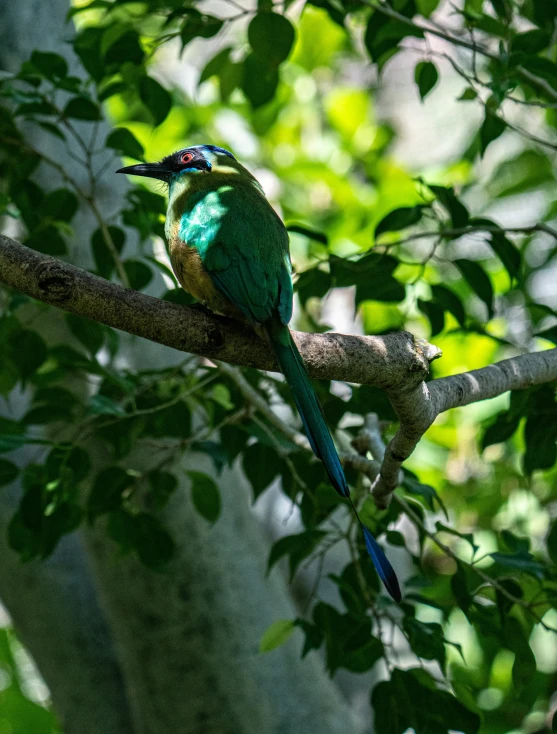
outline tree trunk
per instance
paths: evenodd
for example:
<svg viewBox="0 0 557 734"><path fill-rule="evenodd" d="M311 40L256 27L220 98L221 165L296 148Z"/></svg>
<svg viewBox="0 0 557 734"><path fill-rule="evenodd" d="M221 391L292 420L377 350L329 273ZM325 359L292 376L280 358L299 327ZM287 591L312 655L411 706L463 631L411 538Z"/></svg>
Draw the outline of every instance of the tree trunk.
<svg viewBox="0 0 557 734"><path fill-rule="evenodd" d="M165 573L152 572L131 557L121 558L99 522L95 528L65 539L51 560L22 565L6 545L6 527L17 500L17 492L0 494L0 595L48 685L65 734L170 734L252 734L330 734L360 732L348 706L314 654L301 661L299 638L265 656L258 653L259 638L272 621L296 616L285 581L276 571L268 580L263 574L269 547L249 506L244 482L230 471L218 479L223 498L223 514L211 528L193 509L186 487L180 487L163 517L177 544L177 555ZM74 31L64 23L67 0L0 0L0 65L14 70L36 48L66 53L64 42ZM158 368L177 358L172 350L131 338L122 339L128 364ZM119 200L126 183L115 176L105 181L103 200ZM34 144L53 155L60 151L59 143L34 131ZM76 242L88 242L91 231L90 218L77 216Z"/></svg>

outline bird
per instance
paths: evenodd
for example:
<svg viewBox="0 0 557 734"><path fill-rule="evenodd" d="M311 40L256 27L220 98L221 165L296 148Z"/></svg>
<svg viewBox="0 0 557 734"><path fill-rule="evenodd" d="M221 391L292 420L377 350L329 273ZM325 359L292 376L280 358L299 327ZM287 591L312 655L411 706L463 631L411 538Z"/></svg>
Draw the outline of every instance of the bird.
<svg viewBox="0 0 557 734"><path fill-rule="evenodd" d="M228 150L214 144L188 146L154 163L142 163L120 168L117 173L158 179L168 185L168 205L165 228L171 265L181 286L202 304L214 313L249 323L270 342L281 370L290 387L313 453L322 461L331 483L339 495L348 500L364 536L366 549L387 591L398 602L401 598L401 590L394 569L374 537L361 521L353 503L339 456L302 358L289 329L293 305L293 282L287 229L267 199L259 182Z"/></svg>

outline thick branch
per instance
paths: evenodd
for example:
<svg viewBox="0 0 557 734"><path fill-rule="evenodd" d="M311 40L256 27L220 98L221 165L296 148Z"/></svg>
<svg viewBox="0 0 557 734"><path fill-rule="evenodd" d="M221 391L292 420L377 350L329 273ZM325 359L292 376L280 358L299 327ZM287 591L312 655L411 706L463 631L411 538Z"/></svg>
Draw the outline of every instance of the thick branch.
<svg viewBox="0 0 557 734"><path fill-rule="evenodd" d="M392 493L398 484L401 465L410 455L423 435L439 414L449 409L492 398L511 390L525 389L534 385L557 381L557 347L546 351L521 355L473 371L431 381L404 391L387 391L392 404L400 420L400 428L387 446L380 473L372 488L372 493L378 506L384 508L389 504Z"/></svg>
<svg viewBox="0 0 557 734"><path fill-rule="evenodd" d="M138 336L187 352L244 366L277 371L277 366L271 348L248 327L195 309L175 305L117 285L71 265L30 249L11 239L0 235L0 283L18 290L36 299ZM403 385L418 384L427 376L430 361L440 355L440 350L425 342L417 342L411 334L402 332L380 337L335 334L311 334L294 331L294 337L312 377L331 379L395 389Z"/></svg>

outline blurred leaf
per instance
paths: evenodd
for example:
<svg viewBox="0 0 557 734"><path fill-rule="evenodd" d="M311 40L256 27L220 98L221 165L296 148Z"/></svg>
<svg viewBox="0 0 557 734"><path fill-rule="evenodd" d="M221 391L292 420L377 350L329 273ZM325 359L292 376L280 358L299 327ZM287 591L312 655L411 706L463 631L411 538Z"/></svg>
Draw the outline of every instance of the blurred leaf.
<svg viewBox="0 0 557 734"><path fill-rule="evenodd" d="M494 561L504 568L529 574L537 578L541 578L544 572L544 568L542 564L538 563L531 554L523 549L513 553L506 553L496 552L489 554Z"/></svg>
<svg viewBox="0 0 557 734"><path fill-rule="evenodd" d="M275 66L269 66L258 56L253 53L248 55L244 61L244 70L242 82L242 89L250 102L254 108L261 107L270 101L274 96L278 85L279 79L278 72Z"/></svg>
<svg viewBox="0 0 557 734"><path fill-rule="evenodd" d="M371 699L375 715L375 728L383 734L403 734L408 729L412 729L418 734L443 734L454 730L470 734L477 734L480 724L479 716L465 707L456 697L444 690L436 688L433 678L425 670L419 669L402 670L396 669L392 672L390 681L383 681L373 688Z"/></svg>
<svg viewBox="0 0 557 734"><path fill-rule="evenodd" d="M292 48L295 37L295 31L291 22L283 15L271 12L259 12L253 18L248 27L248 40L255 54L263 59L267 65L277 66L287 58Z"/></svg>
<svg viewBox="0 0 557 734"><path fill-rule="evenodd" d="M443 331L444 327L444 310L439 305L432 301L425 301L419 298L417 302L418 307L428 319L430 323L432 337Z"/></svg>
<svg viewBox="0 0 557 734"><path fill-rule="evenodd" d="M221 512L221 501L219 489L211 477L200 472L194 471L188 471L187 473L192 483L192 500L197 511L207 520L212 523L216 522Z"/></svg>
<svg viewBox="0 0 557 734"><path fill-rule="evenodd" d="M254 500L264 491L280 472L282 463L275 449L260 443L255 443L247 447L243 453L242 464L243 469L252 487Z"/></svg>
<svg viewBox="0 0 557 734"><path fill-rule="evenodd" d="M435 185L428 185L428 187L448 212L450 216L452 227L459 229L467 226L469 222L469 213L465 206L456 195L452 187L446 187Z"/></svg>
<svg viewBox="0 0 557 734"><path fill-rule="evenodd" d="M12 462L8 460L4 459L0 459L0 487L9 484L15 480L19 473L19 468Z"/></svg>
<svg viewBox="0 0 557 734"><path fill-rule="evenodd" d="M326 234L311 229L299 224L290 224L286 226L287 231L297 233L305 236L311 239L319 242L325 245L329 244L328 243L328 238Z"/></svg>
<svg viewBox="0 0 557 734"><path fill-rule="evenodd" d="M299 276L295 284L295 287L303 307L305 306L309 298L315 297L320 299L324 297L331 287L331 278L330 274L316 267L303 271Z"/></svg>
<svg viewBox="0 0 557 734"><path fill-rule="evenodd" d="M481 126L479 134L480 136L480 155L483 156L490 143L499 137L504 131L506 127L506 123L486 106L484 120Z"/></svg>
<svg viewBox="0 0 557 734"><path fill-rule="evenodd" d="M327 532L316 530L310 530L297 534L289 535L282 538L275 542L271 549L268 561L267 571L268 573L278 561L285 556L289 557L290 578L292 579L298 567L303 560L310 555L322 539L326 536Z"/></svg>
<svg viewBox="0 0 557 734"><path fill-rule="evenodd" d="M129 281L131 287L137 290L141 290L149 284L153 277L153 273L150 267L140 260L129 259L123 262L123 266Z"/></svg>
<svg viewBox="0 0 557 734"><path fill-rule="evenodd" d="M445 671L445 662L446 658L443 629L441 625L437 623L424 623L412 617L404 617L403 626L409 640L410 645L415 654L424 659L429 660L438 660L441 670Z"/></svg>
<svg viewBox="0 0 557 734"><path fill-rule="evenodd" d="M422 205L418 205L413 207L404 207L396 209L385 216L376 226L374 236L376 240L382 233L402 230L419 222L422 217L423 209Z"/></svg>
<svg viewBox="0 0 557 734"><path fill-rule="evenodd" d="M268 627L260 640L259 651L261 653L269 652L285 644L291 636L295 628L295 625L293 621L284 619L285 620L277 620Z"/></svg>
<svg viewBox="0 0 557 734"><path fill-rule="evenodd" d="M97 476L94 482L87 501L87 508L90 518L93 519L97 516L119 508L121 507L123 494L128 490L135 481L134 477L121 468L114 466L100 472Z"/></svg>
<svg viewBox="0 0 557 734"><path fill-rule="evenodd" d="M110 132L105 141L105 146L116 151L121 155L127 156L139 160L144 160L144 149L131 131L126 128L116 128Z"/></svg>
<svg viewBox="0 0 557 734"><path fill-rule="evenodd" d="M512 38L511 45L512 52L517 52L521 51L527 54L535 54L544 50L551 42L551 35L544 30L538 29L532 30L517 34Z"/></svg>
<svg viewBox="0 0 557 734"><path fill-rule="evenodd" d="M439 77L437 69L434 63L427 61L422 61L417 64L415 68L414 75L415 81L418 87L421 100L423 101L424 99L435 86Z"/></svg>
<svg viewBox="0 0 557 734"><path fill-rule="evenodd" d="M155 126L160 125L167 117L172 106L172 98L168 91L161 86L156 80L147 76L143 76L139 82L139 97L151 114L154 120Z"/></svg>
<svg viewBox="0 0 557 734"><path fill-rule="evenodd" d="M8 341L11 347L12 351L10 356L19 371L21 378L27 379L43 364L47 357L47 347L43 339L37 332L29 330L22 330L15 333Z"/></svg>
<svg viewBox="0 0 557 734"><path fill-rule="evenodd" d="M103 345L105 338L105 327L99 323L73 314L66 314L65 317L68 327L72 334L85 346L91 357L94 357Z"/></svg>
<svg viewBox="0 0 557 734"><path fill-rule="evenodd" d="M199 85L211 78L211 77L219 74L228 61L232 49L230 47L226 47L217 53L206 65L202 71L199 78Z"/></svg>
<svg viewBox="0 0 557 734"><path fill-rule="evenodd" d="M431 285L431 290L434 301L445 311L449 311L455 318L461 326L465 326L466 316L464 307L459 297L446 287L439 284Z"/></svg>
<svg viewBox="0 0 557 734"><path fill-rule="evenodd" d="M109 279L115 268L115 263L111 252L105 240L105 235L101 229L97 229L93 234L91 240L91 246L97 270L100 276ZM109 225L107 231L117 252L121 253L125 243L125 233L121 228Z"/></svg>
<svg viewBox="0 0 557 734"><path fill-rule="evenodd" d="M453 262L458 268L469 285L479 298L486 304L490 319L493 315L493 300L494 296L492 283L489 277L478 262L470 260L458 259Z"/></svg>
<svg viewBox="0 0 557 734"><path fill-rule="evenodd" d="M62 78L66 76L68 71L68 66L66 60L61 56L55 53L34 50L31 55L30 59L31 63L40 74L50 79Z"/></svg>
<svg viewBox="0 0 557 734"><path fill-rule="evenodd" d="M68 222L72 219L79 207L79 202L75 194L69 190L64 188L60 188L49 192L43 200L39 209L39 215L47 219Z"/></svg>
<svg viewBox="0 0 557 734"><path fill-rule="evenodd" d="M64 114L66 117L85 121L96 121L101 119L101 112L99 106L88 98L79 96L69 100L64 109Z"/></svg>
<svg viewBox="0 0 557 734"><path fill-rule="evenodd" d="M214 16L201 13L194 8L186 8L184 21L181 26L180 35L183 49L191 40L197 37L210 38L216 35L224 25L224 21Z"/></svg>

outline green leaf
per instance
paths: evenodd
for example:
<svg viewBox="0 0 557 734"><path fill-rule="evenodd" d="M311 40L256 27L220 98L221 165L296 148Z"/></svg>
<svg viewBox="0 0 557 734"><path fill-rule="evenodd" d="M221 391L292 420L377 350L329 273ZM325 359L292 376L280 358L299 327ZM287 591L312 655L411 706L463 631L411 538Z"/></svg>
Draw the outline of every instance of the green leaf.
<svg viewBox="0 0 557 734"><path fill-rule="evenodd" d="M464 732L464 734L477 734L480 724L480 716L466 708L453 694L437 688L433 679L425 670L419 669L402 670L396 669L392 672L390 680L381 682L373 689L371 699L374 711L375 729L382 734L402 734L412 728L416 734L443 734L450 731Z"/></svg>
<svg viewBox="0 0 557 734"><path fill-rule="evenodd" d="M264 633L261 639L259 647L259 652L262 653L269 652L277 648L286 643L291 636L295 628L295 623L290 620L282 619L284 620L278 620L271 624Z"/></svg>
<svg viewBox="0 0 557 734"><path fill-rule="evenodd" d="M163 87L154 79L145 75L139 82L139 97L151 114L154 120L155 126L159 125L167 118L172 106L172 98L168 91Z"/></svg>
<svg viewBox="0 0 557 734"><path fill-rule="evenodd" d="M442 670L445 671L446 651L445 653L443 627L437 623L424 623L412 617L406 616L403 621L403 627L408 636L410 645L415 654L424 659L429 660L438 660Z"/></svg>
<svg viewBox="0 0 557 734"><path fill-rule="evenodd" d="M312 240L314 240L326 245L328 244L328 238L326 234L319 232L299 224L290 224L286 226L287 231L297 233L303 235Z"/></svg>
<svg viewBox="0 0 557 734"><path fill-rule="evenodd" d="M434 185L428 185L428 187L448 212L450 216L452 226L458 229L466 227L469 221L469 213L465 206L456 195L453 188Z"/></svg>
<svg viewBox="0 0 557 734"><path fill-rule="evenodd" d="M156 570L160 570L171 560L175 553L175 544L171 536L158 519L154 515L146 513L140 513L135 516L136 526L136 531L135 548L142 563L148 567Z"/></svg>
<svg viewBox="0 0 557 734"><path fill-rule="evenodd" d="M382 642L371 634L371 619L364 617L355 618L349 614L341 614L333 607L320 601L314 608L313 617L315 624L325 641L326 649L327 667L331 676L339 668L344 668L356 673L362 673L371 669L376 662L383 656L384 652Z"/></svg>
<svg viewBox="0 0 557 734"><path fill-rule="evenodd" d="M433 89L437 82L439 77L436 66L432 62L427 61L423 62L420 62L416 65L414 75L415 81L418 87L420 97L422 102L432 89Z"/></svg>
<svg viewBox="0 0 557 734"><path fill-rule="evenodd" d="M67 117L84 121L97 121L101 119L101 111L99 106L91 100L85 97L78 96L69 100L64 109L64 115Z"/></svg>
<svg viewBox="0 0 557 734"><path fill-rule="evenodd" d="M38 368L45 362L48 354L47 346L41 336L36 332L29 330L22 330L16 332L8 338L8 342L12 350L10 357L18 369L21 378L26 379L35 373Z"/></svg>
<svg viewBox="0 0 557 734"><path fill-rule="evenodd" d="M549 556L553 564L557 565L557 519L552 522L550 529L546 538L546 543Z"/></svg>
<svg viewBox="0 0 557 734"><path fill-rule="evenodd" d="M187 473L192 483L192 500L197 511L207 520L212 523L216 522L221 512L221 499L219 490L213 479L209 476L203 473L195 471L188 471Z"/></svg>
<svg viewBox="0 0 557 734"><path fill-rule="evenodd" d="M462 93L458 100L459 101L471 101L477 99L478 95L476 91L471 87L467 87Z"/></svg>
<svg viewBox="0 0 557 734"><path fill-rule="evenodd" d="M270 484L280 472L283 464L277 454L276 449L258 442L249 446L243 453L242 462L243 469L252 487L254 497L254 501Z"/></svg>
<svg viewBox="0 0 557 734"><path fill-rule="evenodd" d="M440 497L434 487L420 482L414 477L407 474L404 479L403 486L411 493L423 497L429 508L433 511L435 507L435 503L437 503L448 519L448 513Z"/></svg>
<svg viewBox="0 0 557 734"><path fill-rule="evenodd" d="M97 476L94 482L87 501L87 510L92 520L97 516L120 508L122 503L122 496L131 485L136 481L134 477L121 468L115 466L101 471Z"/></svg>
<svg viewBox="0 0 557 734"><path fill-rule="evenodd" d="M525 473L529 475L534 471L552 468L557 460L557 426L555 415L550 413L546 415L535 413L527 417L524 432L524 437L526 448L523 461Z"/></svg>
<svg viewBox="0 0 557 734"><path fill-rule="evenodd" d="M417 303L420 310L428 319L430 323L432 337L443 331L444 327L444 310L439 305L432 301L425 301L421 299L418 299Z"/></svg>
<svg viewBox="0 0 557 734"><path fill-rule="evenodd" d="M551 342L557 346L557 325L550 327L541 332L537 332L534 336L545 339Z"/></svg>
<svg viewBox="0 0 557 734"><path fill-rule="evenodd" d="M520 416L513 417L506 412L498 414L495 420L484 432L481 442L482 451L488 446L506 441L514 434L518 427L520 422Z"/></svg>
<svg viewBox="0 0 557 734"><path fill-rule="evenodd" d="M116 128L108 135L105 142L105 146L116 151L120 154L139 160L144 160L144 149L131 131L126 128Z"/></svg>
<svg viewBox="0 0 557 734"><path fill-rule="evenodd" d="M178 481L174 475L164 471L156 471L149 474L149 479L150 495L154 500L154 505L157 510L163 509L167 504L170 498L174 493L178 487Z"/></svg>
<svg viewBox="0 0 557 734"><path fill-rule="evenodd" d="M145 54L141 46L140 39L137 31L131 28L117 24L111 24L105 31L102 38L100 48L100 52L106 65L117 65L128 63L139 65L144 61Z"/></svg>
<svg viewBox="0 0 557 734"><path fill-rule="evenodd" d="M287 536L280 539L272 546L268 561L267 573L278 561L285 556L289 557L290 578L292 578L298 567L303 560L310 555L319 543L327 534L325 531L313 530L309 530L301 533Z"/></svg>
<svg viewBox="0 0 557 734"><path fill-rule="evenodd" d="M423 206L417 205L413 207L403 207L393 210L378 223L375 229L374 236L376 240L382 233L387 232L399 231L415 224L421 220L423 212Z"/></svg>
<svg viewBox="0 0 557 734"><path fill-rule="evenodd" d="M99 227L93 234L91 238L91 246L96 266L99 276L109 279L115 268L115 264L113 256L106 243L103 232ZM109 235L118 254L123 250L126 236L124 230L115 226L109 225L107 228Z"/></svg>
<svg viewBox="0 0 557 734"><path fill-rule="evenodd" d="M399 43L407 37L414 37L423 38L423 31L411 25L398 20L391 20L377 12L373 12L369 19L364 38L364 42L372 61L377 63L381 66L397 52Z"/></svg>
<svg viewBox="0 0 557 734"><path fill-rule="evenodd" d="M72 219L79 207L79 202L75 194L69 190L64 188L60 188L49 192L42 201L39 210L39 214L42 218L59 221L68 222Z"/></svg>
<svg viewBox="0 0 557 734"><path fill-rule="evenodd" d="M458 296L448 288L442 285L431 285L431 290L433 299L444 311L448 311L454 316L461 326L465 326L466 316L464 307Z"/></svg>
<svg viewBox="0 0 557 734"><path fill-rule="evenodd" d="M95 321L72 314L66 314L65 317L68 327L71 332L87 350L92 358L94 357L104 344L106 328L101 324Z"/></svg>
<svg viewBox="0 0 557 734"><path fill-rule="evenodd" d="M124 410L116 403L105 395L98 394L93 396L92 396L89 402L87 413L93 415L102 415L125 416L126 414Z"/></svg>
<svg viewBox="0 0 557 734"><path fill-rule="evenodd" d="M480 129L480 155L483 156L489 144L500 136L504 131L506 127L506 123L487 107L486 107L484 120Z"/></svg>
<svg viewBox="0 0 557 734"><path fill-rule="evenodd" d="M521 255L514 243L505 236L504 231L500 229L496 222L489 219L481 218L472 218L469 223L472 226L482 228L495 229L499 231L489 232L489 244L501 261L509 274L510 278L517 278L520 272L521 260Z"/></svg>
<svg viewBox="0 0 557 734"><path fill-rule="evenodd" d="M271 12L258 12L248 25L248 40L255 54L261 58L265 64L276 66L286 60L290 53L295 39L295 31L291 22L283 15Z"/></svg>
<svg viewBox="0 0 557 734"><path fill-rule="evenodd" d="M544 566L535 560L533 556L526 550L522 549L514 553L506 553L496 552L489 554L494 561L504 568L519 572L522 572L537 578L542 578L544 574Z"/></svg>
<svg viewBox="0 0 557 734"><path fill-rule="evenodd" d="M535 29L518 34L514 36L511 42L511 48L512 52L523 52L527 54L536 54L544 50L551 42L551 34L544 30L539 29Z"/></svg>
<svg viewBox="0 0 557 734"><path fill-rule="evenodd" d="M230 47L226 47L214 56L205 66L200 75L198 84L200 85L212 77L212 76L219 75L224 66L228 61L232 49Z"/></svg>
<svg viewBox="0 0 557 734"><path fill-rule="evenodd" d="M14 463L9 461L5 459L0 459L0 487L9 484L15 480L19 473L19 468Z"/></svg>
<svg viewBox="0 0 557 734"><path fill-rule="evenodd" d="M243 63L244 68L242 82L242 89L253 108L258 108L266 104L274 98L279 81L279 75L276 67L270 66L254 53L250 53L246 58Z"/></svg>
<svg viewBox="0 0 557 734"><path fill-rule="evenodd" d="M458 259L453 262L457 267L469 285L479 298L486 304L490 319L493 315L493 300L494 296L492 283L489 277L483 269L480 264L475 261Z"/></svg>
<svg viewBox="0 0 557 734"><path fill-rule="evenodd" d="M300 273L296 282L295 287L303 307L305 306L309 298L314 297L323 298L331 287L331 277L329 273L317 267L314 267Z"/></svg>
<svg viewBox="0 0 557 734"><path fill-rule="evenodd" d="M149 284L153 277L153 273L150 267L141 261L133 259L128 259L123 264L124 269L128 278L131 287L137 290L141 290Z"/></svg>
<svg viewBox="0 0 557 734"><path fill-rule="evenodd" d="M0 433L0 453L5 453L21 448L26 442L26 437L22 435L14 434L10 434Z"/></svg>
<svg viewBox="0 0 557 734"><path fill-rule="evenodd" d="M224 21L218 17L200 13L196 8L185 8L185 18L182 24L180 34L182 45L182 49L192 40L197 37L206 38L214 37L223 27Z"/></svg>
<svg viewBox="0 0 557 734"><path fill-rule="evenodd" d="M31 55L30 62L40 74L49 79L64 78L67 74L68 68L66 60L61 56L57 54L49 52L43 52L34 50Z"/></svg>

